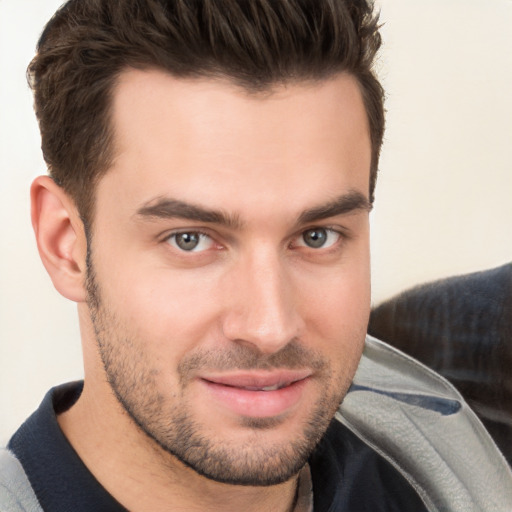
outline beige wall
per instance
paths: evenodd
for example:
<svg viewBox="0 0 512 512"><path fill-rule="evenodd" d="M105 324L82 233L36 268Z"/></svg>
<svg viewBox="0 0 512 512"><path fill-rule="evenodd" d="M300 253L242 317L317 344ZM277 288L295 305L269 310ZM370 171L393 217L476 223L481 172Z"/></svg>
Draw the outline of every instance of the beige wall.
<svg viewBox="0 0 512 512"><path fill-rule="evenodd" d="M385 44L379 69L388 94L388 126L375 207L372 217L374 303L407 287L429 279L496 266L511 259L512 167L508 157L512 148L512 0L381 0ZM28 188L32 178L45 171L39 152L38 134L31 107L31 96L24 79L24 69L33 52L38 33L59 2L51 0L0 0L0 170L1 176L0 239L0 442L37 406L46 390L54 384L81 377L80 346L75 307L56 294L38 259L29 222Z"/></svg>
<svg viewBox="0 0 512 512"><path fill-rule="evenodd" d="M512 161L512 1L505 0L381 0L385 45L382 57L381 75L388 94L388 126L381 164L381 172L373 220L373 289L376 302L413 284L438 277L496 266L512 259Z"/></svg>

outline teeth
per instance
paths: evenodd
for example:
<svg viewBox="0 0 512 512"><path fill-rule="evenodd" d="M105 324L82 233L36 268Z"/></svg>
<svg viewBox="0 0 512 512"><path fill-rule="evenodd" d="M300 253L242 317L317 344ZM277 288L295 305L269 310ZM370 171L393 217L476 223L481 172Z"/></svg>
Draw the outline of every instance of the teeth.
<svg viewBox="0 0 512 512"><path fill-rule="evenodd" d="M264 391L273 391L279 389L280 389L281 385L280 387L277 383L276 385L264 387L261 389Z"/></svg>
<svg viewBox="0 0 512 512"><path fill-rule="evenodd" d="M275 385L263 387L244 387L243 389L251 391L272 391L277 390L285 386L286 385L282 385L276 384Z"/></svg>

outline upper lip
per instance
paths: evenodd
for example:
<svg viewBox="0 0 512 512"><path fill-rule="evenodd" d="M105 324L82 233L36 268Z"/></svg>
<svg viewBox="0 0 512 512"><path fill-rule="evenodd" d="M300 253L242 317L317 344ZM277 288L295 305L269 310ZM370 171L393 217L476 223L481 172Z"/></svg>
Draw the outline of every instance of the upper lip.
<svg viewBox="0 0 512 512"><path fill-rule="evenodd" d="M280 388L309 377L312 373L310 369L296 370L282 369L270 371L242 371L231 373L225 373L201 375L201 378L206 381L225 386L240 388L261 389L273 387Z"/></svg>

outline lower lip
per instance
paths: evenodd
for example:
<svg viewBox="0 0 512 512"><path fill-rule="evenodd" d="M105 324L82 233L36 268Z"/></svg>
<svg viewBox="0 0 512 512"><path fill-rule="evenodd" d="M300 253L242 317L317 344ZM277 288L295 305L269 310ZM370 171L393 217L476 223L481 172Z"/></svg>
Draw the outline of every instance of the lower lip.
<svg viewBox="0 0 512 512"><path fill-rule="evenodd" d="M278 416L284 414L298 404L303 393L304 388L309 378L306 378L274 391L255 391L222 385L210 381L202 380L201 381L208 391L210 397L238 415L255 418L266 418Z"/></svg>

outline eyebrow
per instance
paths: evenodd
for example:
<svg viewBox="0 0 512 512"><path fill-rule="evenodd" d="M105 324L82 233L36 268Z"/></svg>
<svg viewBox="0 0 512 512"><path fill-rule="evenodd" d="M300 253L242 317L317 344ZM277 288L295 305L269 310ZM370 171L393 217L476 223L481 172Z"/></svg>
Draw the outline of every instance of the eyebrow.
<svg viewBox="0 0 512 512"><path fill-rule="evenodd" d="M178 218L207 223L223 225L232 229L239 229L243 224L238 215L232 215L220 210L214 210L175 199L163 197L150 201L137 210L136 215L143 218L166 219ZM302 212L297 221L298 225L305 224L336 216L350 214L359 210L371 212L372 206L368 199L361 193L357 191L350 191L325 204L310 208Z"/></svg>
<svg viewBox="0 0 512 512"><path fill-rule="evenodd" d="M365 211L370 212L372 209L372 205L366 197L361 192L355 191L350 191L325 204L306 210L299 215L298 224L306 224L324 219L341 215L345 215L357 212L358 211Z"/></svg>
<svg viewBox="0 0 512 512"><path fill-rule="evenodd" d="M207 223L219 224L233 229L240 228L241 222L238 215L231 215L219 210L214 210L178 200L169 198L160 198L155 201L151 201L137 210L137 216L145 218L156 218L167 219L178 218Z"/></svg>

